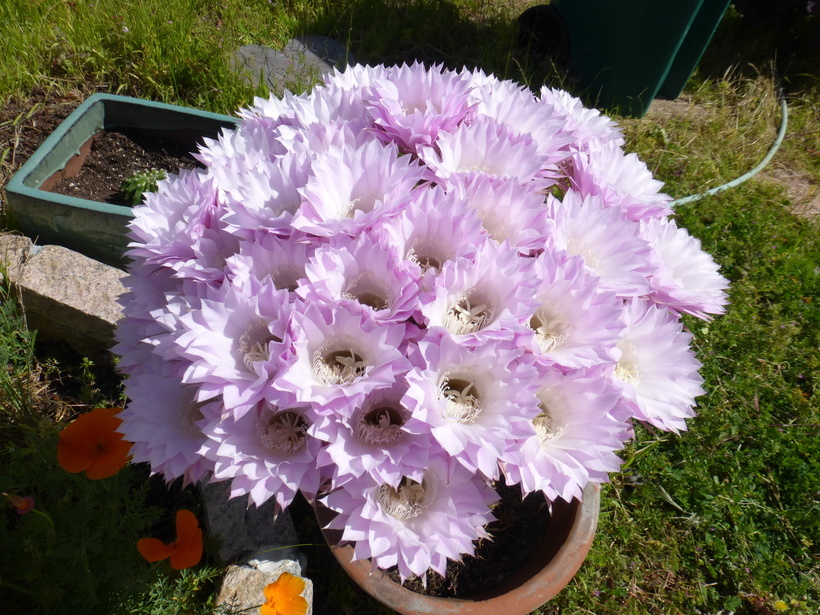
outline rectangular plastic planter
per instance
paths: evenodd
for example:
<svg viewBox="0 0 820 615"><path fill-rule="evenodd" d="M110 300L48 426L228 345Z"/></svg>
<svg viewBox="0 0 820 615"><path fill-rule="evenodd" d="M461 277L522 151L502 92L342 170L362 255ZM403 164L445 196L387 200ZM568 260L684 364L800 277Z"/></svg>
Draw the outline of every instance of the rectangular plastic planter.
<svg viewBox="0 0 820 615"><path fill-rule="evenodd" d="M133 217L132 208L48 192L60 178L76 175L89 153L93 137L102 130L117 129L137 130L146 135L153 134L178 143L193 152L204 137L215 138L223 128L233 128L237 120L232 117L189 108L116 95L96 94L90 97L65 119L9 181L5 189L13 222L18 229L40 243L62 245L113 266L122 267L127 263L122 253L127 249L126 226Z"/></svg>
<svg viewBox="0 0 820 615"><path fill-rule="evenodd" d="M563 35L567 37L570 71L586 94L589 104L634 117L643 117L655 96L675 99L679 95L696 67L731 0L678 0L671 2L652 0L553 0L551 5L563 21Z"/></svg>

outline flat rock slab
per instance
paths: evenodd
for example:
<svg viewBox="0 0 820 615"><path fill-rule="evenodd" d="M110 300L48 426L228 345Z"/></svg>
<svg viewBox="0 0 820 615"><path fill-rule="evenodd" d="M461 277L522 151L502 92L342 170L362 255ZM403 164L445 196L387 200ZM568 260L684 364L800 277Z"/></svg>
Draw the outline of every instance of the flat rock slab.
<svg viewBox="0 0 820 615"><path fill-rule="evenodd" d="M121 307L116 301L125 290L122 281L126 273L63 247L54 245L38 246L25 237L13 235L0 235L0 254L6 266L11 282L19 289L28 326L38 331L38 340L45 341L61 340L67 343L83 356L96 357L106 354L113 344L113 337L116 324L121 317Z"/></svg>
<svg viewBox="0 0 820 615"><path fill-rule="evenodd" d="M25 262L33 250L33 242L28 237L10 234L0 234L0 262L7 273L12 283L19 279ZM2 271L0 273L0 281L4 280Z"/></svg>
<svg viewBox="0 0 820 615"><path fill-rule="evenodd" d="M281 51L263 45L253 44L240 47L234 54L232 59L234 70L243 74L248 82L255 86L263 83L276 95L281 96L286 89L298 91L319 81L323 75L330 73L335 68L342 70L348 65L357 63L355 59L345 46L333 39L317 35L307 35L289 41Z"/></svg>
<svg viewBox="0 0 820 615"><path fill-rule="evenodd" d="M264 572L250 566L229 566L216 601L216 606L227 605L234 611L255 615L259 614L259 606L265 602L264 589L267 585L276 581L283 572L288 572L292 575L302 577L296 562L282 562L278 568L270 572ZM311 580L301 577L305 583L305 588L301 595L306 599L308 606L306 614L313 615L313 585Z"/></svg>

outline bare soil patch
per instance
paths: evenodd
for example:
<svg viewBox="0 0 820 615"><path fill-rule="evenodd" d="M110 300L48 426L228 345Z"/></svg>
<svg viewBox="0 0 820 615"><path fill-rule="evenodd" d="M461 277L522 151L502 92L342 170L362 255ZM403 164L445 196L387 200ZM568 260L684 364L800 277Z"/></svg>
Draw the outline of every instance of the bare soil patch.
<svg viewBox="0 0 820 615"><path fill-rule="evenodd" d="M759 176L762 180L770 181L782 186L793 205L792 213L799 216L815 220L820 220L820 185L810 177L797 171L775 166L770 166L763 170Z"/></svg>
<svg viewBox="0 0 820 615"><path fill-rule="evenodd" d="M89 155L77 175L59 180L52 188L51 192L107 203L130 206L120 188L122 181L137 172L154 168L164 170L168 173L176 173L181 169L192 169L200 165L185 148L163 139L126 129L103 131L94 137Z"/></svg>
<svg viewBox="0 0 820 615"><path fill-rule="evenodd" d="M0 108L0 154L8 150L0 169L0 180L4 185L15 171L24 163L53 131L80 103L82 98L79 94L65 97L53 97L40 93L36 93L26 100L13 100Z"/></svg>
<svg viewBox="0 0 820 615"><path fill-rule="evenodd" d="M661 123L670 118L677 117L688 116L695 120L704 120L708 118L708 112L702 108L697 106L691 99L682 96L674 100L656 99L652 101L646 115L647 118Z"/></svg>

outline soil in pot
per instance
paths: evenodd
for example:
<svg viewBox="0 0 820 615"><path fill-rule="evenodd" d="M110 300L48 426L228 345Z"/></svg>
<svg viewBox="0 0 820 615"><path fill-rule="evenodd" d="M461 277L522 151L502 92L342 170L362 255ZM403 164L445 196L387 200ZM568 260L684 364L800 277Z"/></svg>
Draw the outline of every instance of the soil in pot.
<svg viewBox="0 0 820 615"><path fill-rule="evenodd" d="M138 131L123 129L101 131L92 139L90 152L76 175L60 179L50 188L51 192L95 201L127 206L133 205L124 196L120 189L122 181L137 172L155 168L164 170L169 173L176 173L181 169L190 169L202 166L190 154L191 148L164 138Z"/></svg>

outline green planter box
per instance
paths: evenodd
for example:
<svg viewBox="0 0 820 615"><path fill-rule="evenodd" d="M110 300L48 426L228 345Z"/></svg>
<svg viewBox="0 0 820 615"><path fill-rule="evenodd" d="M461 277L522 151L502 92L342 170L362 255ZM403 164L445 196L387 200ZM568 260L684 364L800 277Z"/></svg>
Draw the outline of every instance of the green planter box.
<svg viewBox="0 0 820 615"><path fill-rule="evenodd" d="M40 243L62 245L113 266L122 267L127 263L123 255L127 247L126 228L133 216L132 208L53 193L48 191L59 179L76 175L88 155L94 135L105 129L132 129L146 136L154 135L178 143L193 152L203 137L215 138L223 128L233 128L237 120L231 117L189 108L115 95L95 94L82 103L46 140L10 180L6 187L6 194L13 224L24 233Z"/></svg>
<svg viewBox="0 0 820 615"><path fill-rule="evenodd" d="M694 70L731 0L679 0L668 2L657 0L553 0L550 6L561 19L564 33L567 38L570 71L587 97L589 103L624 115L642 117L655 97L677 98Z"/></svg>

